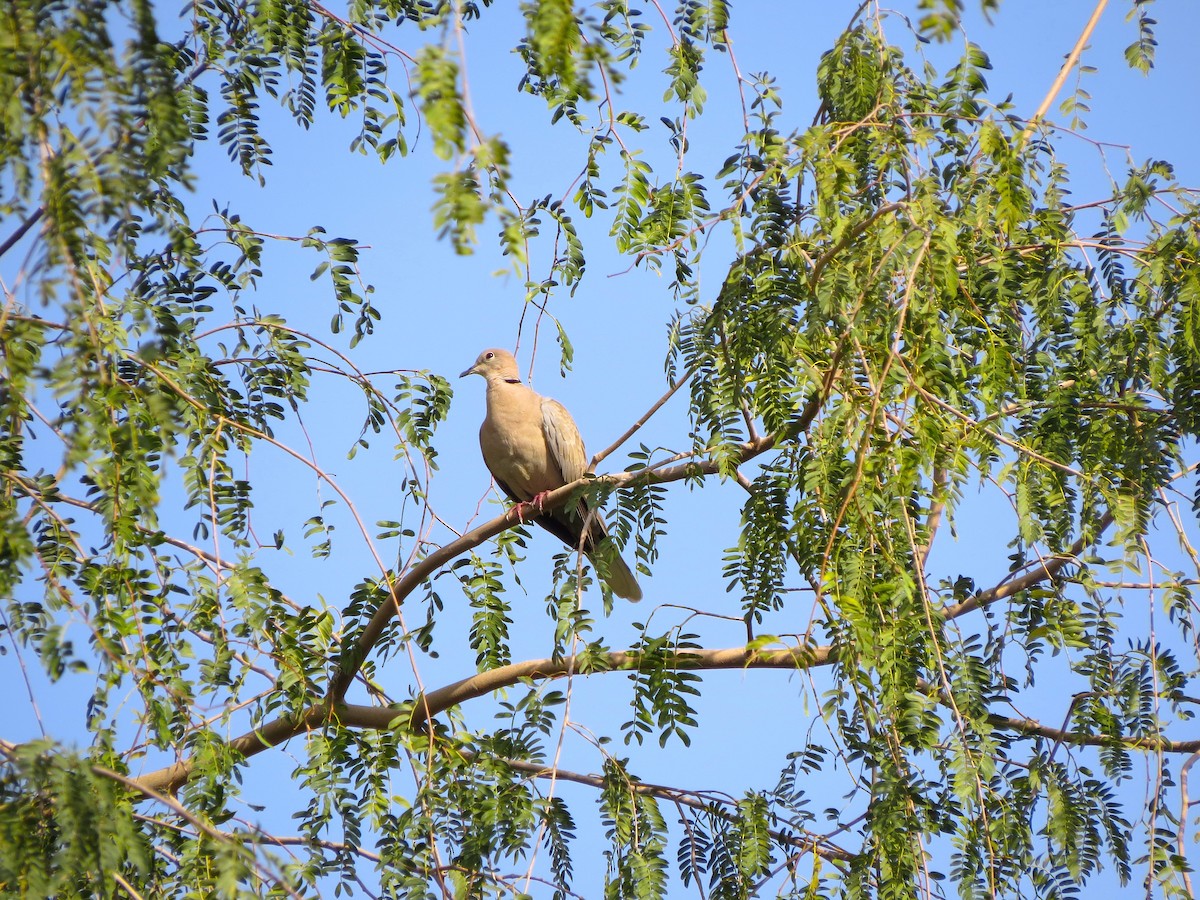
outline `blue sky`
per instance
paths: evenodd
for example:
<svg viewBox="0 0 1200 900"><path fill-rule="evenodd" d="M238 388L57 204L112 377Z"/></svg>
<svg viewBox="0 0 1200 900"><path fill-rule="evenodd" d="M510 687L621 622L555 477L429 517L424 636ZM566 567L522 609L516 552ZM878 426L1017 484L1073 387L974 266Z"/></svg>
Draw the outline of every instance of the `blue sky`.
<svg viewBox="0 0 1200 900"><path fill-rule="evenodd" d="M483 412L483 383L455 378L485 346L515 347L524 299L523 279L498 252L495 221L485 222L475 254L460 257L433 233L430 178L446 166L432 156L427 135L410 136L411 156L387 163L345 152L356 128L325 115L306 133L264 99L264 130L275 151L264 189L240 175L214 140L197 146L194 222L215 202L235 209L256 230L297 237L316 225L366 245L360 268L384 317L375 334L351 352L360 371L428 369L454 380L455 402L437 437L439 470L429 500L441 519L459 532L498 513L475 437ZM587 223L577 216L588 254L588 273L575 295L555 294L550 307L575 344L574 372L561 379L552 323L535 333L529 314L518 352L525 372L537 337L533 385L570 408L592 452L608 444L662 394L666 325L677 308L664 277L635 268L611 251L604 217ZM1076 200L1104 198L1132 160L1167 159L1187 184L1200 184L1194 93L1200 74L1194 39L1200 32L1200 5L1184 0L1159 0L1149 10L1158 21L1158 65L1148 78L1126 68L1122 52L1136 36L1124 1L1113 0L1083 61L1099 70L1082 78L1092 97L1086 133L1054 137L1057 150L1071 165ZM829 745L817 713L827 676L758 671L707 674L691 748L649 746L636 754L635 770L646 781L731 793L771 787L788 751L799 749L811 725L817 742ZM640 606L621 603L596 626L614 648L629 644L649 616L657 633L683 621L712 647L738 645L744 637L737 602L721 576L723 552L736 541L743 492L736 485L711 482L702 489L673 484L668 491L668 535ZM541 101L518 92L520 16L498 3L469 28L466 40L472 108L484 134L501 134L513 146L513 193L523 201L567 193L582 163L586 140L562 124L552 128ZM308 560L300 524L333 494L307 469L269 450L251 460L249 474L258 491L255 524L261 538L284 527L295 555L267 554L263 564L295 600L339 609L356 582L379 571L344 507L333 510L335 552L331 561ZM730 35L741 73L770 72L783 98L782 130L806 128L816 111L814 68L859 4L744 0L734 6ZM965 30L990 55L992 99L1011 95L1018 115L1036 109L1093 8L1092 2L1006 0L991 26L970 13ZM308 438L320 467L333 474L366 523L396 518L401 496L397 463L385 434L348 460L365 412L354 390L330 377L320 380L303 415L308 434L285 430L280 436L306 454ZM944 533L930 567L933 579L963 572L985 585L1005 574L1012 515L996 497L980 494L959 515L957 543ZM324 337L333 308L329 284L308 278L319 259L293 244L270 245L254 305L284 315L292 326ZM383 668L380 681L396 699L405 697L417 679L430 689L474 672L466 604L448 576L437 583L447 606L437 629L438 659L420 657L416 671L400 656ZM687 168L711 176L741 135L741 111L729 58L710 52L705 70L710 98L706 115L691 126ZM548 656L554 631L543 604L557 541L535 528L521 577L525 592L513 590L513 659ZM624 106L644 112L652 127L642 136L646 155L665 181L675 171L658 118L679 111L660 102L667 83L653 49L624 85ZM629 682L612 676L573 682L571 717L597 734L616 734L629 715ZM81 725L86 684L47 686L34 679L45 730L63 742L87 741ZM271 805L287 801L288 753L265 753L250 763L245 799L268 807L261 820L273 829L287 829L286 815L272 820ZM677 449L689 445L683 397L675 397L635 440ZM562 765L595 772L601 759L578 732L567 731ZM13 741L34 737L39 729L30 704L16 698L2 736ZM727 240L715 237L702 274L710 301L730 259ZM602 861L588 861L587 839L580 837L576 890L597 897ZM581 825L592 822L592 791L562 786ZM890 39L908 53L918 45L895 16L885 26ZM481 701L464 710L468 723L483 729L496 706ZM945 72L960 45L920 47ZM532 277L543 277L550 266L546 242L532 250ZM799 607L770 627L782 633L804 631ZM409 50L433 36L404 30L389 37ZM0 656L0 681L17 677L17 655ZM815 790L813 809L838 805L843 782L828 797ZM615 185L621 168L615 156L606 163L604 181ZM174 5L162 6L163 31L171 34ZM1066 706L1049 700L1044 709L1055 723ZM436 527L430 539L443 543L451 532ZM662 38L651 4L645 18ZM896 9L912 14L915 2L897 2ZM619 453L607 466L624 466Z"/></svg>

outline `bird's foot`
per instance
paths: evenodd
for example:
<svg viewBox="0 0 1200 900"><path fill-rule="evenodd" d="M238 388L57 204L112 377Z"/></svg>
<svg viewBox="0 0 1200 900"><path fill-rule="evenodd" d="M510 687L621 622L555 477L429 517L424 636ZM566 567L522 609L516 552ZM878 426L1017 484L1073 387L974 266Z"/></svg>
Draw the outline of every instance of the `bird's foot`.
<svg viewBox="0 0 1200 900"><path fill-rule="evenodd" d="M535 505L534 500L528 501L521 501L515 504L512 509L516 516L520 524L524 525L526 522L536 518L541 511L539 506Z"/></svg>
<svg viewBox="0 0 1200 900"><path fill-rule="evenodd" d="M531 520L536 518L544 512L544 503L545 497L551 492L547 490L539 492L529 500L516 503L512 508L521 524L525 524L527 517Z"/></svg>

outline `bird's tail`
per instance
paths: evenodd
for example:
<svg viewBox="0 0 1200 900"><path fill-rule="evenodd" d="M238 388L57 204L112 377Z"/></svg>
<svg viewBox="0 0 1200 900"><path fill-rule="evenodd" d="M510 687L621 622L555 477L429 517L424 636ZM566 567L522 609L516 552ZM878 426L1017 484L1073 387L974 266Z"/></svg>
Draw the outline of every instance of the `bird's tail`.
<svg viewBox="0 0 1200 900"><path fill-rule="evenodd" d="M606 580L607 584L615 595L624 599L634 602L640 601L643 596L642 591L633 573L622 557L614 553L608 564Z"/></svg>
<svg viewBox="0 0 1200 900"><path fill-rule="evenodd" d="M589 510L581 503L579 512L586 524L586 533L578 544L592 561L608 586L616 596L634 602L640 601L644 596L633 572L617 551L616 546L608 535L603 517L596 512Z"/></svg>

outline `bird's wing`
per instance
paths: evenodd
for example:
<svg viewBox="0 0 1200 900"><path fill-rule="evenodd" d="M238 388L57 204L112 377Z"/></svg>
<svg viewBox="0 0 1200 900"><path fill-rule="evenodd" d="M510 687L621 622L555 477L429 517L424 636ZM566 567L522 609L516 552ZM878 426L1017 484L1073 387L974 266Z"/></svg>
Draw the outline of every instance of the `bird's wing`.
<svg viewBox="0 0 1200 900"><path fill-rule="evenodd" d="M556 465L563 484L574 481L583 475L587 468L587 458L583 442L578 429L572 417L563 405L552 399L542 397L541 406L542 429L549 454L549 461Z"/></svg>
<svg viewBox="0 0 1200 900"><path fill-rule="evenodd" d="M575 481L587 471L588 462L583 442L573 418L562 404L547 397L541 400L542 426L550 458L556 466L564 484ZM539 521L561 537L568 545L589 550L605 536L604 520L600 515L591 513L586 502L581 499L577 504L561 507Z"/></svg>
<svg viewBox="0 0 1200 900"><path fill-rule="evenodd" d="M580 478L587 471L588 462L584 445L578 429L568 411L559 402L546 398L541 403L543 429L551 458L556 462L565 484ZM538 521L571 546L581 547L596 562L595 552L602 549L608 535L603 516L581 500L576 508L563 507ZM604 555L601 571L612 590L619 596L634 601L641 600L642 592L633 572L620 556L611 548Z"/></svg>

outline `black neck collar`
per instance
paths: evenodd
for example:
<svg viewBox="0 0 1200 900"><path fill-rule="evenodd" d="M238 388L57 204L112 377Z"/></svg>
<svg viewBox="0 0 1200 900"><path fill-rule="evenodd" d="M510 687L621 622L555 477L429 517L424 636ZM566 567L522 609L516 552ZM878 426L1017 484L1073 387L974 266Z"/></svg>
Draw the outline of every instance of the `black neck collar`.
<svg viewBox="0 0 1200 900"><path fill-rule="evenodd" d="M521 382L519 378L508 378L503 381L508 384L520 384Z"/></svg>

